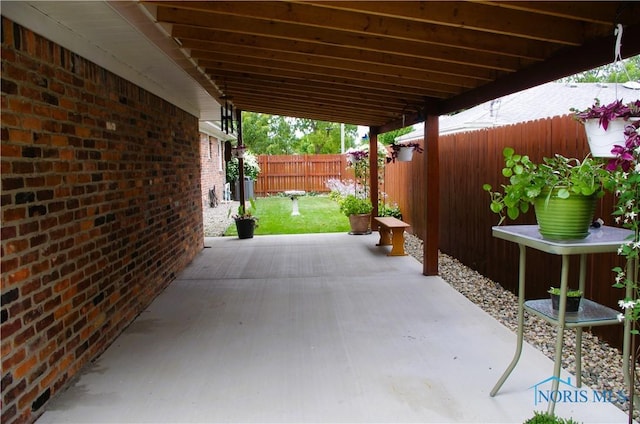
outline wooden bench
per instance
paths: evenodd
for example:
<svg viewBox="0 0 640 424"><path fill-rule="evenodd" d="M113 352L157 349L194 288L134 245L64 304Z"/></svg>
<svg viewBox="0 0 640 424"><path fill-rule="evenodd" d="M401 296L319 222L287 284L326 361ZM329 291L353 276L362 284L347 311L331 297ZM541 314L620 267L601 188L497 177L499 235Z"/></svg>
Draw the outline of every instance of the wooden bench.
<svg viewBox="0 0 640 424"><path fill-rule="evenodd" d="M394 217L375 217L374 219L379 225L380 240L377 246L391 245L392 248L388 256L402 256L406 255L404 248L404 234L405 228L410 227L410 225Z"/></svg>

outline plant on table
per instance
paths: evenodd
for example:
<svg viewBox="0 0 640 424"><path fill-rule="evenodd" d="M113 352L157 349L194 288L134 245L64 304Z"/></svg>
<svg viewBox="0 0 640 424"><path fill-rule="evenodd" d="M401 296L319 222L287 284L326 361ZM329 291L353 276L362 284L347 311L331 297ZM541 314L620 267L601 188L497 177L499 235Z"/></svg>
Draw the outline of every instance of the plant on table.
<svg viewBox="0 0 640 424"><path fill-rule="evenodd" d="M567 297L581 297L583 294L581 290L567 290ZM558 295L558 297L561 293L561 289L557 287L551 287L548 291L548 293L554 295Z"/></svg>
<svg viewBox="0 0 640 424"><path fill-rule="evenodd" d="M502 175L509 179L509 184L502 184L502 191L493 191L493 187L488 184L483 184L483 189L489 193L491 201L490 210L500 216L499 225L508 217L513 220L517 219L521 213L527 213L536 199L545 193L549 197L552 193L551 189L557 189L557 196L562 199L567 199L573 194L602 196L610 174L604 169L604 162L599 159L587 157L582 161L557 154L550 158L545 157L541 163L536 164L526 155L516 154L513 148L507 146L503 151L505 166L502 170Z"/></svg>

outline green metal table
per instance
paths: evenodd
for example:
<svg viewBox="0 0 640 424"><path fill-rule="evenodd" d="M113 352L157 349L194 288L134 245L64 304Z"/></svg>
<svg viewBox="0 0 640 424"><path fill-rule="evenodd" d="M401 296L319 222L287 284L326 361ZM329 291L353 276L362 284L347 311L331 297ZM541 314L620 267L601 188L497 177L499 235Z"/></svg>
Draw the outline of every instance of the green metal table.
<svg viewBox="0 0 640 424"><path fill-rule="evenodd" d="M603 226L597 229L590 229L590 233L585 239L562 242L545 240L539 233L537 225L494 226L492 232L494 237L517 243L520 249L519 264L518 309L518 326L516 351L511 362L489 395L495 396L511 373L519 360L522 351L524 327L524 311L533 314L558 327L555 352L552 391L558 390L561 369L564 328L576 328L576 372L577 386L581 387L581 359L582 327L619 324L618 316L620 312L587 299L582 300L580 310L575 313L566 313L566 296L568 288L570 257L575 254L580 256L579 279L579 289L584 292L585 287L587 263L586 254L615 252L631 233L629 230L613 227ZM561 282L561 293L558 311L551 309L551 299L544 299L524 301L525 287L526 253L527 247L551 254L562 255ZM623 353L625 380L629 379L628 372L629 345L626 330ZM556 402L549 401L548 413L553 414ZM631 325L626 320L625 326Z"/></svg>

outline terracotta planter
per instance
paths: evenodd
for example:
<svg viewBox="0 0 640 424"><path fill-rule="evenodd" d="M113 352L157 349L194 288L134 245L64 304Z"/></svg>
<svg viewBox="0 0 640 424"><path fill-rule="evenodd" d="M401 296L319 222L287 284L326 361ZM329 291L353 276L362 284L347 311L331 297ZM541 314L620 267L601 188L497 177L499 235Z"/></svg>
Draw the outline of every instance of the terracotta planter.
<svg viewBox="0 0 640 424"><path fill-rule="evenodd" d="M549 190L544 190L539 197L535 199L534 206L540 232L543 238L550 240L573 240L586 238L589 233L589 228L592 222L597 199L595 195L589 196L585 196L573 193L567 199L557 198L557 192L559 188L555 188L549 196Z"/></svg>
<svg viewBox="0 0 640 424"><path fill-rule="evenodd" d="M349 220L351 228L350 234L358 235L367 234L371 234L370 224L371 218L371 214L349 214Z"/></svg>

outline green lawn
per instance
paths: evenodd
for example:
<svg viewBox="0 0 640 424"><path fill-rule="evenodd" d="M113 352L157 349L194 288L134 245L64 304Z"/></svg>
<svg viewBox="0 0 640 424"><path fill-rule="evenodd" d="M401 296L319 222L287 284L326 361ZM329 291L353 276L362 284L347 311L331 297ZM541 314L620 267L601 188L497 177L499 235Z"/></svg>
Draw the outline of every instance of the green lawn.
<svg viewBox="0 0 640 424"><path fill-rule="evenodd" d="M287 197L276 197L256 198L254 215L259 218L258 225L255 231L255 235L294 234L336 232L349 232L350 228L348 218L340 212L337 203L326 196L303 196L298 199L300 216L292 216L292 200ZM225 231L225 236L236 236L237 232L234 224Z"/></svg>

